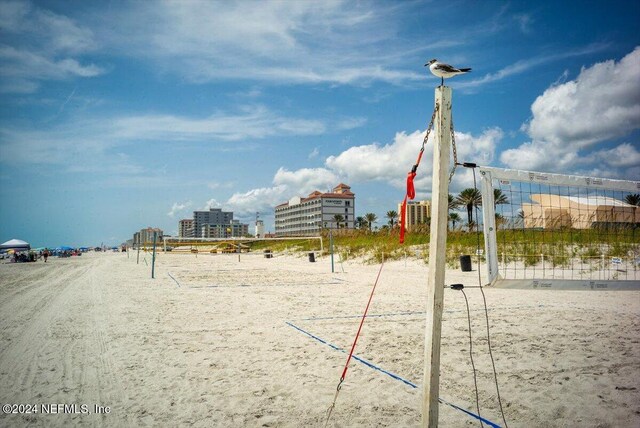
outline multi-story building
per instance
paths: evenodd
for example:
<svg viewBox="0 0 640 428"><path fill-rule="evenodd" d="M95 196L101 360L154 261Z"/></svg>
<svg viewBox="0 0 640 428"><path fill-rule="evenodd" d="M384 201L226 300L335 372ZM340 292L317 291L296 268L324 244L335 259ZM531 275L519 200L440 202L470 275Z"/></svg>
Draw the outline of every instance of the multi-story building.
<svg viewBox="0 0 640 428"><path fill-rule="evenodd" d="M341 183L330 192L326 193L314 191L305 198L297 196L292 198L288 201L275 207L275 228L276 236L308 236L319 235L321 228L342 228L353 229L355 217L355 195L346 184ZM336 221L337 215L342 221Z"/></svg>
<svg viewBox="0 0 640 428"><path fill-rule="evenodd" d="M248 235L249 225L241 223L237 220L233 220L230 224L214 225L206 224L202 226L200 236L204 238L222 238L243 237Z"/></svg>
<svg viewBox="0 0 640 428"><path fill-rule="evenodd" d="M423 200L425 201L408 201L407 204L405 218L405 228L408 232L412 230L418 225L427 223L431 217L431 201ZM402 204L398 204L398 215L401 215L401 210Z"/></svg>
<svg viewBox="0 0 640 428"><path fill-rule="evenodd" d="M179 220L178 229L178 237L204 238L221 238L240 237L248 235L249 225L241 223L233 218L234 213L223 211L219 208L213 208L203 211L193 211L193 219L185 219Z"/></svg>
<svg viewBox="0 0 640 428"><path fill-rule="evenodd" d="M183 220L179 220L178 229L178 237L194 237L194 219L181 219Z"/></svg>
<svg viewBox="0 0 640 428"><path fill-rule="evenodd" d="M134 233L133 239L134 245L142 244L143 245L149 245L153 243L154 237L154 231L156 235L156 243L159 244L162 240L163 234L163 230L158 228L154 228L148 227L149 228L142 229L138 232Z"/></svg>
<svg viewBox="0 0 640 428"><path fill-rule="evenodd" d="M202 237L202 229L204 225L218 226L219 225L228 225L232 223L233 219L233 212L226 212L219 208L211 208L206 211L193 211L193 237Z"/></svg>

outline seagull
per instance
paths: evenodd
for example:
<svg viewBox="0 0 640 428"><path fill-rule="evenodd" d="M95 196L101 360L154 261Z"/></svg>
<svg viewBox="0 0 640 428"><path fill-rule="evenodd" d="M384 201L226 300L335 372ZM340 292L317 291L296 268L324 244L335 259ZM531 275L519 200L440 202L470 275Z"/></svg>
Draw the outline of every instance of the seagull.
<svg viewBox="0 0 640 428"><path fill-rule="evenodd" d="M438 77L441 77L441 85L444 86L444 78L449 78L459 74L463 74L471 71L471 68L462 68L458 69L448 64L438 62L437 59L433 59L424 65L428 66L432 74Z"/></svg>

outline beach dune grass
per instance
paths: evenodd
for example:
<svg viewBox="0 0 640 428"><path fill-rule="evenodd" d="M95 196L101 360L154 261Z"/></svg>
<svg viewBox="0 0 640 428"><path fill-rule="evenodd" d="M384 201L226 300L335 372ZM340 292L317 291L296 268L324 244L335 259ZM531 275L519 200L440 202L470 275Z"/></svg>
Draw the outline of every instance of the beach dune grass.
<svg viewBox="0 0 640 428"><path fill-rule="evenodd" d="M506 262L521 262L526 266L534 266L544 262L554 266L563 267L569 266L573 258L579 258L582 262L587 263L606 257L638 257L640 253L640 232L633 228L627 228L611 233L601 229L567 229L550 231L538 230L501 230L497 232L498 257ZM379 263L383 260L397 260L409 257L422 258L427 263L430 237L428 231L417 233L407 233L404 244L399 243L398 228L371 232L364 230L344 230L332 231L331 236L334 248L334 254L338 254L341 260L359 257L370 263ZM447 232L447 264L452 268L457 265L460 255L473 255L476 260L484 261L484 234L480 232L456 230ZM276 253L303 253L320 251L319 241L301 237L300 240L274 241L262 241L251 244L251 251L271 250ZM323 239L323 252L326 256L330 251L329 231L324 230L321 235Z"/></svg>

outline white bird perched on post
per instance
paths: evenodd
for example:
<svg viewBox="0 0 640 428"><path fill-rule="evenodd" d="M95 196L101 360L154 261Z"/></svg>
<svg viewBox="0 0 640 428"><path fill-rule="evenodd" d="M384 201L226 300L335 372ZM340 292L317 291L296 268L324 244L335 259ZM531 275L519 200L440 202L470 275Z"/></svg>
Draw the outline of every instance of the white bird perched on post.
<svg viewBox="0 0 640 428"><path fill-rule="evenodd" d="M471 71L471 68L462 68L458 69L448 64L438 62L437 59L433 59L424 65L428 66L432 74L438 77L441 77L441 85L444 86L444 78L449 78L459 74L463 74Z"/></svg>

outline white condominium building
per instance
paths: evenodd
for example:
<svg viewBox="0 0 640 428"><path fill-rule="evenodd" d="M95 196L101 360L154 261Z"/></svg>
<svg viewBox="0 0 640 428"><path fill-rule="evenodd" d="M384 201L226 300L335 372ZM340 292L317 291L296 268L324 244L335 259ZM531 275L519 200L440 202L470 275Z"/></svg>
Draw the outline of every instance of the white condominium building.
<svg viewBox="0 0 640 428"><path fill-rule="evenodd" d="M318 191L314 191L305 198L297 196L275 207L275 228L276 236L317 236L322 228L330 228L334 229L341 228L353 229L355 218L355 195L346 184L341 183L328 193L322 193Z"/></svg>

